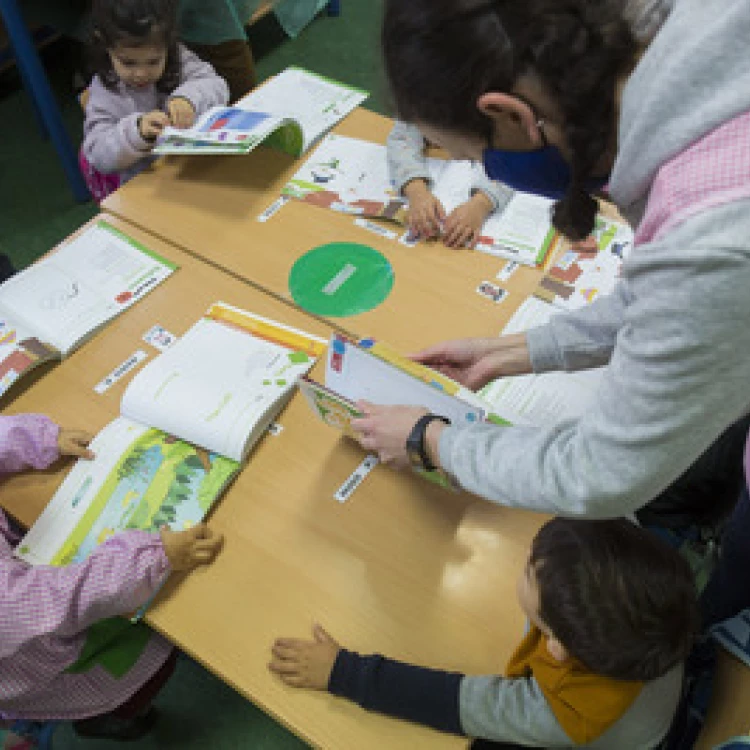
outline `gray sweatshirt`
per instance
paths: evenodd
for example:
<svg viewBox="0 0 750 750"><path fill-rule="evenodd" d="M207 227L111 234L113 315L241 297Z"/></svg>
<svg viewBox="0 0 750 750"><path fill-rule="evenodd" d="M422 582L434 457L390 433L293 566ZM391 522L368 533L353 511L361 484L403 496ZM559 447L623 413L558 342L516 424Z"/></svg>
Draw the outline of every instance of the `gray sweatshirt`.
<svg viewBox="0 0 750 750"><path fill-rule="evenodd" d="M748 412L750 400L750 201L740 197L684 218L654 240L638 245L624 265L616 293L574 313L555 316L548 325L527 332L534 371L577 370L609 363L592 408L579 419L540 427L452 426L443 431L439 447L441 463L465 488L499 503L573 516L617 517L641 507L683 473L729 424ZM703 0L680 0L634 71L624 91L619 128L619 149L610 184L611 195L627 219L636 226L641 219L658 169L697 140L750 108L750 70L745 49L750 33L750 0L724 0L720 8Z"/></svg>
<svg viewBox="0 0 750 750"><path fill-rule="evenodd" d="M422 179L430 184L430 177L424 152L426 142L417 126L397 120L387 139L387 158L390 177L399 193L410 180ZM473 196L478 190L485 194L492 204L492 210L503 210L513 195L513 191L501 183L490 180L479 165L474 171L474 178L470 191Z"/></svg>
<svg viewBox="0 0 750 750"><path fill-rule="evenodd" d="M538 684L534 678L508 680L498 676L464 677L461 683L459 697L460 719L463 730L468 736L545 748L570 748L575 746L558 722ZM644 685L637 698L620 719L596 739L584 746L593 750L649 750L656 747L669 730L681 693L683 669L680 665L661 677Z"/></svg>
<svg viewBox="0 0 750 750"><path fill-rule="evenodd" d="M86 109L82 149L85 157L94 168L104 174L120 172L123 183L149 164L152 144L142 138L138 129L138 117L153 110L164 110L169 98L180 97L190 100L199 116L212 107L226 104L229 97L228 85L214 70L210 64L203 61L180 44L179 48L181 65L180 84L171 94L160 93L154 85L143 89L137 89L118 82L113 90L106 88L97 75L89 87L90 94Z"/></svg>

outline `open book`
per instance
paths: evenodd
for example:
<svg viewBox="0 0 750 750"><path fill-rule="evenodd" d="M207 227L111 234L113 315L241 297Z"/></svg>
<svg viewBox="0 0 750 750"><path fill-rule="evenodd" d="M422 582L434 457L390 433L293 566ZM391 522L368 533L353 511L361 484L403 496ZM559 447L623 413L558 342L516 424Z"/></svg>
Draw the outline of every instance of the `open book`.
<svg viewBox="0 0 750 750"><path fill-rule="evenodd" d="M326 348L325 340L217 302L197 324L135 377L122 397L121 415L100 432L90 446L97 456L93 461L79 460L35 524L18 546L16 555L33 564L65 564L85 558L94 547L121 529L157 530L165 524L179 530L200 521L239 469L241 463L292 394L297 379L307 371Z"/></svg>
<svg viewBox="0 0 750 750"><path fill-rule="evenodd" d="M632 249L634 238L630 227L600 215L596 217L595 228L590 237L577 243L560 257L541 280L534 294L540 299L564 310L578 309L612 292L619 278L622 263Z"/></svg>
<svg viewBox="0 0 750 750"><path fill-rule="evenodd" d="M325 380L325 386L305 377L300 380L299 387L314 412L327 424L352 437L351 419L362 415L355 403L361 399L382 405L403 405L422 406L431 412L449 418L453 424L470 424L482 421L490 421L500 424L522 424L526 422L521 416L510 410L499 413L474 393L444 375L402 356L382 343L366 340L357 343L339 334L333 334L329 346ZM425 476L442 485L446 485L443 476L435 472Z"/></svg>
<svg viewBox="0 0 750 750"><path fill-rule="evenodd" d="M177 267L105 222L99 221L49 255L27 269L15 275L0 286L0 395L6 392L20 376L42 362L67 356L108 321L135 303L171 274Z"/></svg>
<svg viewBox="0 0 750 750"><path fill-rule="evenodd" d="M367 92L336 82L302 69L290 67L232 106L211 108L189 129L165 128L152 151L157 154L228 154L247 153L263 142L294 156L302 155L338 122L368 97Z"/></svg>
<svg viewBox="0 0 750 750"><path fill-rule="evenodd" d="M389 178L386 146L357 139L331 134L321 144L283 189L281 193L311 204L349 214L406 223L408 212L408 201L398 193ZM489 214L474 245L477 250L532 266L542 265L555 244L558 235L551 225L552 200L517 192L504 209ZM472 184L483 165L467 161L449 161L441 159L426 158L432 191L448 213L471 198Z"/></svg>
<svg viewBox="0 0 750 750"><path fill-rule="evenodd" d="M551 424L568 419L576 419L593 406L602 381L604 367L573 372L557 371L544 373L501 377L486 385L479 393L480 397L499 413L512 412L521 415L528 423L540 425ZM503 330L502 335L517 333L545 324L556 314L561 313L556 307L531 295L520 305Z"/></svg>

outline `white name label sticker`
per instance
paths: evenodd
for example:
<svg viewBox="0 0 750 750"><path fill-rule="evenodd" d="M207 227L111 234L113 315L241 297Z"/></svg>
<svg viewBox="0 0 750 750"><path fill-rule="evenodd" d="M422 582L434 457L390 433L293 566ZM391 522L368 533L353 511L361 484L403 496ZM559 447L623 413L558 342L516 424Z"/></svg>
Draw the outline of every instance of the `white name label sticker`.
<svg viewBox="0 0 750 750"><path fill-rule="evenodd" d="M94 387L94 391L99 394L102 394L123 377L135 368L148 357L147 353L142 350L138 350L117 367Z"/></svg>
<svg viewBox="0 0 750 750"><path fill-rule="evenodd" d="M334 494L334 498L340 503L346 502L360 485L372 470L379 462L377 455L368 455Z"/></svg>

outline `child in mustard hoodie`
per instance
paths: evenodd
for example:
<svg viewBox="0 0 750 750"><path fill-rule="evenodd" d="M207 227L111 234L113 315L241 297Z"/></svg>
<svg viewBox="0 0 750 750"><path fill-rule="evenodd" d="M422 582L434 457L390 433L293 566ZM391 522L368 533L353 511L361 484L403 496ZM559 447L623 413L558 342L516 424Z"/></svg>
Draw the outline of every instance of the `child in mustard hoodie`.
<svg viewBox="0 0 750 750"><path fill-rule="evenodd" d="M530 747L559 748L582 746L612 750L646 750L657 746L667 734L681 695L683 662L691 647L697 621L695 589L689 567L676 552L647 531L626 520L591 521L556 518L545 524L532 542L529 560L518 582L518 600L529 621L529 630L508 663L504 676L468 676L404 664L379 655L363 656L344 649L318 624L312 641L284 638L275 640L270 668L288 685L324 690L357 702L365 708L482 740L475 746Z"/></svg>

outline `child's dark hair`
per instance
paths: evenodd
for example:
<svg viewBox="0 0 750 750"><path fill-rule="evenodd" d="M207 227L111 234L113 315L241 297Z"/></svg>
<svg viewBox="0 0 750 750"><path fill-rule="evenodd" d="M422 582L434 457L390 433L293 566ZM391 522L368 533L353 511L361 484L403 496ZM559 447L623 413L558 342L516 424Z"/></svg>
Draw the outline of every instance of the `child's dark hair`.
<svg viewBox="0 0 750 750"><path fill-rule="evenodd" d="M156 85L159 92L170 93L180 84L180 67L177 20L177 0L93 0L92 16L91 61L93 69L105 86L112 89L117 83L118 79L113 69L108 51L118 46L136 47L153 45L165 48L167 53L164 73Z"/></svg>
<svg viewBox="0 0 750 750"><path fill-rule="evenodd" d="M483 93L494 91L509 93L518 79L526 74L536 76L563 112L565 133L572 152L572 182L565 197L554 206L553 224L572 240L586 237L593 228L597 204L584 187L611 144L616 130L615 91L618 79L633 63L637 46L628 24L623 18L621 0L408 0L387 0L381 37L385 66L399 117L487 139L491 132L490 120L477 109L477 101Z"/></svg>
<svg viewBox="0 0 750 750"><path fill-rule="evenodd" d="M536 578L540 601L539 616L568 651L594 673L617 679L647 681L660 677L689 654L698 625L698 618L695 587L689 566L678 553L651 533L626 520L591 521L556 518L543 526L532 543L530 564Z"/></svg>

